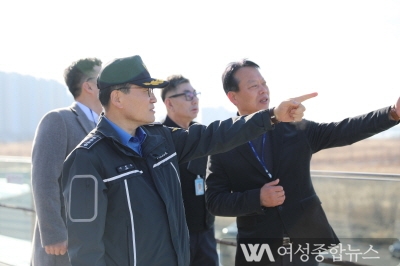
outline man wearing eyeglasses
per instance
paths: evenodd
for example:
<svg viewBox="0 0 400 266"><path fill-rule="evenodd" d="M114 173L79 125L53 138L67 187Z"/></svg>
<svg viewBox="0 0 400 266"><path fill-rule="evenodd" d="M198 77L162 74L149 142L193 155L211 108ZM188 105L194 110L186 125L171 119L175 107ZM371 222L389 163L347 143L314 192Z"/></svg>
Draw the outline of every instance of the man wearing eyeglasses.
<svg viewBox="0 0 400 266"><path fill-rule="evenodd" d="M185 266L189 265L189 240L179 179L179 164L201 157L228 150L274 128L270 117L274 115L283 121L301 121L305 109L301 102L316 96L316 92L284 101L274 109L256 113L248 116L214 122L207 127L195 124L191 126L189 130L165 127L161 124L154 124L155 116L154 105L157 101L152 88L162 88L168 85L167 81L152 78L140 56L136 56L114 59L103 68L98 77L99 98L104 110L95 129L72 151L64 162L62 180L63 194L66 207L66 222L68 230L68 255L73 266L102 265L170 266L174 265Z"/></svg>
<svg viewBox="0 0 400 266"><path fill-rule="evenodd" d="M216 242L214 234L214 223L215 217L208 212L205 205L204 186L204 179L206 170L207 156L179 165L180 179L186 219L190 238L190 266L219 266L218 255L216 249ZM181 75L174 75L167 78L169 85L162 89L161 96L167 110L167 115L163 123L165 126L187 129L196 122L192 121L196 118L199 111L199 93L192 86L189 80Z"/></svg>
<svg viewBox="0 0 400 266"><path fill-rule="evenodd" d="M96 58L84 58L76 61L66 68L64 72L65 82L75 101L68 107L52 110L45 114L38 125L33 143L32 156L32 173L31 177L32 191L36 213L36 221L32 244L31 266L66 266L70 265L67 253L67 229L63 219L65 215L64 204L60 187L60 180L63 163L66 157L96 125L98 116L102 111L102 107L98 98L99 91L96 80L102 64L101 60Z"/></svg>

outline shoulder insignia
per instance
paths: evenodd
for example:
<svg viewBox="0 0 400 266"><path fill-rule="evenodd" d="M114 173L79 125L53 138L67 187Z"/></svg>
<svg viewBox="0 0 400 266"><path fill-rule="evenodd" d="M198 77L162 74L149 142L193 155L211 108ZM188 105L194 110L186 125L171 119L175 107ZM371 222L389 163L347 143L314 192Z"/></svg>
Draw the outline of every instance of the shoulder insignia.
<svg viewBox="0 0 400 266"><path fill-rule="evenodd" d="M180 130L182 128L174 127L172 128L172 132L177 131L175 130Z"/></svg>
<svg viewBox="0 0 400 266"><path fill-rule="evenodd" d="M83 140L79 146L79 148L84 148L89 149L96 143L103 138L105 137L101 135L94 135L92 136L87 139Z"/></svg>

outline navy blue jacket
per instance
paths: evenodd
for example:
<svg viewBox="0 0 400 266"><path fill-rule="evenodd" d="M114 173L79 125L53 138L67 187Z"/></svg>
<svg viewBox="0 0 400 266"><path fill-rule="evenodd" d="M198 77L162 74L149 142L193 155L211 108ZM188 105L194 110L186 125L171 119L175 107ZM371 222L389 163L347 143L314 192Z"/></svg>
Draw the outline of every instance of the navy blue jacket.
<svg viewBox="0 0 400 266"><path fill-rule="evenodd" d="M122 145L118 135L102 116L98 125L70 154L64 163L62 179L63 194L66 208L66 222L68 230L68 252L72 266L102 265L113 266L169 266L174 265L185 266L189 265L189 240L179 179L179 164L201 157L229 150L273 128L268 111L262 111L253 115L214 122L208 126L193 125L188 131L176 128L170 128L157 124L143 126L147 136L142 146L142 156Z"/></svg>

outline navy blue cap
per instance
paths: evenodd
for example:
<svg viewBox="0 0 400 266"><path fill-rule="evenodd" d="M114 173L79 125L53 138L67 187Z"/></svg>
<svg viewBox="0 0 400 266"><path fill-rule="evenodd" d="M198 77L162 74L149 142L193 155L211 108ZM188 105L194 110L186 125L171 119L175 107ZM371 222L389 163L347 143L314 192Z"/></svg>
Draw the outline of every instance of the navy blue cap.
<svg viewBox="0 0 400 266"><path fill-rule="evenodd" d="M135 56L123 58L118 58L113 60L105 65L100 72L97 81L97 85L100 90L110 87L110 86L128 83L136 85L147 88L163 88L167 86L170 82L164 80L151 78L151 77L147 69L140 56L136 55Z"/></svg>

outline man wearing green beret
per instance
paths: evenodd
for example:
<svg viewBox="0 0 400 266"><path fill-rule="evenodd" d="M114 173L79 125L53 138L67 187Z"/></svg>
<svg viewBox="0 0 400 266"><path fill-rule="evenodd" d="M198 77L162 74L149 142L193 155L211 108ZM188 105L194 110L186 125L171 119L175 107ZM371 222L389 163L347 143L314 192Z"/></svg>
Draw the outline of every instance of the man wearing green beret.
<svg viewBox="0 0 400 266"><path fill-rule="evenodd" d="M301 102L317 95L313 93L284 101L275 108L258 112L253 114L215 122L208 126L194 125L189 130L166 127L160 124L154 124L155 117L154 105L157 101L153 93L153 88L164 88L168 82L151 77L140 56L133 56L113 60L105 66L98 76L99 99L104 109L97 126L70 154L64 162L62 179L63 193L66 209L66 222L68 230L68 254L72 265L117 265L124 266L128 265L147 266L163 265L167 266L178 265L183 266L189 264L189 238L179 180L179 164L197 158L230 150L274 128L274 119L286 122L301 121L305 109Z"/></svg>

